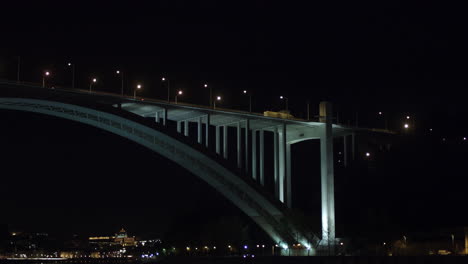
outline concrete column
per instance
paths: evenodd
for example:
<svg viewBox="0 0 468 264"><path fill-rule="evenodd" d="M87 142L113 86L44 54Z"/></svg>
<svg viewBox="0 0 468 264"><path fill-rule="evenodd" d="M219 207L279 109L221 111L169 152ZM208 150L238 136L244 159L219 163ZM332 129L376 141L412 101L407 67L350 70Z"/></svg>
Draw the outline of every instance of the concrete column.
<svg viewBox="0 0 468 264"><path fill-rule="evenodd" d="M241 142L242 144L241 135L241 122L237 122L237 167L240 168L242 167L242 147Z"/></svg>
<svg viewBox="0 0 468 264"><path fill-rule="evenodd" d="M292 187L291 168L291 144L286 144L286 201L288 208L292 208Z"/></svg>
<svg viewBox="0 0 468 264"><path fill-rule="evenodd" d="M320 116L325 123L322 127L322 131L320 139L321 159L321 193L322 215L322 241L330 245L334 245L335 239L335 226L334 191L334 179L333 156L333 146L332 123L332 111L331 104L327 102L320 102ZM334 249L334 246L330 247Z"/></svg>
<svg viewBox="0 0 468 264"><path fill-rule="evenodd" d="M168 111L167 109L163 109L163 125L166 126L166 121L168 118Z"/></svg>
<svg viewBox="0 0 468 264"><path fill-rule="evenodd" d="M199 117L198 119L197 126L198 134L197 132L198 142L200 144L202 144L202 137L203 139L202 130L202 117Z"/></svg>
<svg viewBox="0 0 468 264"><path fill-rule="evenodd" d="M184 123L184 134L187 138L189 135L189 122L187 119Z"/></svg>
<svg viewBox="0 0 468 264"><path fill-rule="evenodd" d="M250 124L250 120L247 119L245 122L246 125L245 130L245 142L244 146L245 150L245 161L244 168L246 173L248 174L249 170L249 136Z"/></svg>
<svg viewBox="0 0 468 264"><path fill-rule="evenodd" d="M223 155L225 159L228 159L228 126L226 125L224 126L223 127Z"/></svg>
<svg viewBox="0 0 468 264"><path fill-rule="evenodd" d="M156 111L155 116L155 122L158 123L159 123L160 119L159 121L160 118L159 115L159 111Z"/></svg>
<svg viewBox="0 0 468 264"><path fill-rule="evenodd" d="M219 156L220 152L220 127L218 126L216 126L215 138L216 142L216 152Z"/></svg>
<svg viewBox="0 0 468 264"><path fill-rule="evenodd" d="M283 123L283 124L278 127L278 177L279 196L279 200L284 203L285 203L285 191L286 169L287 169L286 162L286 124Z"/></svg>
<svg viewBox="0 0 468 264"><path fill-rule="evenodd" d="M279 153L278 134L278 128L276 127L275 126L273 130L274 136L273 140L274 146L274 188L275 198L280 199L280 193L279 174Z"/></svg>
<svg viewBox="0 0 468 264"><path fill-rule="evenodd" d="M343 136L343 153L344 167L346 168L348 165L348 148L347 135Z"/></svg>
<svg viewBox="0 0 468 264"><path fill-rule="evenodd" d="M264 181L264 131L262 128L259 133L260 133L260 156L259 165L259 169L260 177L259 175L261 185L264 186L265 182Z"/></svg>
<svg viewBox="0 0 468 264"><path fill-rule="evenodd" d="M179 121L177 121L177 132L180 133L181 133L181 122Z"/></svg>
<svg viewBox="0 0 468 264"><path fill-rule="evenodd" d="M257 178L257 155L256 132L254 129L252 132L252 177L256 182Z"/></svg>
<svg viewBox="0 0 468 264"><path fill-rule="evenodd" d="M209 135L210 119L210 115L208 114L206 115L206 119L205 136L205 144L208 149L209 146Z"/></svg>

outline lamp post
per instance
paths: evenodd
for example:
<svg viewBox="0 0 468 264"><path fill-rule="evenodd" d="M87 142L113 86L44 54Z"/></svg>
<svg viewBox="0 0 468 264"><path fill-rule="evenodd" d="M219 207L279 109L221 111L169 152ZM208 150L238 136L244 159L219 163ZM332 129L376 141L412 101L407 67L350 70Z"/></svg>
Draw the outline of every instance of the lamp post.
<svg viewBox="0 0 468 264"><path fill-rule="evenodd" d="M251 92L249 92L246 90L244 90L243 93L244 94L248 95L249 99L249 111L251 114L252 110L252 102L251 98L252 100Z"/></svg>
<svg viewBox="0 0 468 264"><path fill-rule="evenodd" d="M182 95L183 93L182 89L181 91L180 89L175 96L175 104L177 104L177 101L178 95Z"/></svg>
<svg viewBox="0 0 468 264"><path fill-rule="evenodd" d="M89 92L92 92L92 88L93 84L97 82L97 79L96 78L92 78L91 83L90 81Z"/></svg>
<svg viewBox="0 0 468 264"><path fill-rule="evenodd" d="M121 96L125 95L124 94L124 75L123 71L117 70L116 73L118 75L120 75L121 79Z"/></svg>
<svg viewBox="0 0 468 264"><path fill-rule="evenodd" d="M286 110L287 112L288 110L288 98L283 96L280 96L280 99L283 100L284 99L285 100Z"/></svg>
<svg viewBox="0 0 468 264"><path fill-rule="evenodd" d="M45 81L46 77L50 76L50 72L49 71L45 71L43 75L42 82L42 87L45 88Z"/></svg>
<svg viewBox="0 0 468 264"><path fill-rule="evenodd" d="M72 88L75 88L75 64L70 62L67 64L70 68L71 66L72 76Z"/></svg>
<svg viewBox="0 0 468 264"><path fill-rule="evenodd" d="M170 80L164 77L162 77L161 80L163 83L166 82L167 82L167 101L170 102Z"/></svg>
<svg viewBox="0 0 468 264"><path fill-rule="evenodd" d="M212 97L212 87L205 83L203 86L205 87L203 88L209 88L209 106L211 107L213 106Z"/></svg>
<svg viewBox="0 0 468 264"><path fill-rule="evenodd" d="M215 101L213 103L213 109L216 109L216 101L221 101L222 97L221 99L221 96L217 96Z"/></svg>
<svg viewBox="0 0 468 264"><path fill-rule="evenodd" d="M142 85L138 84L134 90L134 99L136 99L136 94L137 90L141 89L142 87Z"/></svg>

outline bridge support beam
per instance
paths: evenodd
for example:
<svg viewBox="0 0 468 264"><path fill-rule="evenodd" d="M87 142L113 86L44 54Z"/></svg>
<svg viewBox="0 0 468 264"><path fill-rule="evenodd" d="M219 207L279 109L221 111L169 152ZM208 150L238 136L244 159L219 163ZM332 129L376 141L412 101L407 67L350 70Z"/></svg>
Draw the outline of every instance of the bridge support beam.
<svg viewBox="0 0 468 264"><path fill-rule="evenodd" d="M215 136L216 138L215 137L216 143L216 152L219 156L220 152L220 126L216 126Z"/></svg>
<svg viewBox="0 0 468 264"><path fill-rule="evenodd" d="M237 122L237 167L240 168L242 167L242 145L241 135L242 137L241 130L241 122Z"/></svg>
<svg viewBox="0 0 468 264"><path fill-rule="evenodd" d="M155 114L155 122L158 123L160 122L159 111L156 111Z"/></svg>
<svg viewBox="0 0 468 264"><path fill-rule="evenodd" d="M223 127L223 157L226 159L228 159L228 126L226 125L224 126Z"/></svg>
<svg viewBox="0 0 468 264"><path fill-rule="evenodd" d="M264 178L264 131L262 128L259 133L260 133L260 148L259 153L260 151L259 169L260 177L259 175L261 185L264 186L265 183Z"/></svg>
<svg viewBox="0 0 468 264"><path fill-rule="evenodd" d="M320 138L321 160L321 193L322 215L322 241L329 246L329 250L334 248L335 238L335 216L334 193L334 179L333 156L333 146L332 123L332 108L330 102L320 102L320 117L322 122L325 121Z"/></svg>
<svg viewBox="0 0 468 264"><path fill-rule="evenodd" d="M205 136L205 144L208 149L209 145L209 135L210 119L210 115L208 115L210 114L206 115L206 119Z"/></svg>
<svg viewBox="0 0 468 264"><path fill-rule="evenodd" d="M252 133L252 171L251 169L252 175L252 177L256 182L257 178L257 135L256 130L253 130Z"/></svg>
<svg viewBox="0 0 468 264"><path fill-rule="evenodd" d="M198 143L201 144L202 144L202 137L203 139L202 130L202 117L200 117L198 118L197 127L197 135Z"/></svg>

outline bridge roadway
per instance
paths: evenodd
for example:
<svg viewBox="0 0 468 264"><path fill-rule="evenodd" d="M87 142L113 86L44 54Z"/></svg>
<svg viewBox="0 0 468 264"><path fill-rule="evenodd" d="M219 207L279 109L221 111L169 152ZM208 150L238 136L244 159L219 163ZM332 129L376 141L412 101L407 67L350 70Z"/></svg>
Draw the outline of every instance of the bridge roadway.
<svg viewBox="0 0 468 264"><path fill-rule="evenodd" d="M321 103L319 122L293 118L287 119L264 116L260 114L227 109L163 101L139 97L135 98L100 92L90 92L86 90L59 88L43 88L31 85L0 81L0 108L6 109L36 112L58 116L96 126L133 140L152 149L185 167L221 192L263 228L271 237L285 248L292 243L300 243L315 250L319 244L335 243L333 151L333 138L344 137L344 162L346 167L348 160L348 136L351 136L352 157L354 158L354 134L358 129L332 124L331 104L325 102ZM286 207L291 207L291 145L306 140L319 139L321 143L321 164L322 240L311 234L301 233L292 223L284 230L280 223L282 218L288 218L289 213ZM265 133L273 133L274 159L274 194L270 194L262 188L265 182L264 157ZM172 144L176 149L178 145L185 155L179 156L167 152L156 146L148 146L148 142L142 142L141 138L152 138L152 143L157 143L158 139L167 138L162 144ZM237 168L230 168L230 164L224 160L228 160L228 141L229 131L235 131ZM197 162L209 166L203 171L195 171L192 164L187 163L188 156L192 157L206 155ZM220 174L217 180L207 177L211 168ZM211 135L214 127L214 153L210 152ZM169 131L169 122L176 123L176 131ZM197 133L190 135L190 126L195 126ZM231 190L222 189L221 185L230 186ZM101 120L112 120L105 126ZM249 196L248 202L238 200ZM231 174L244 176L234 179ZM154 122L148 123L148 117L152 118ZM122 132L127 125L127 132ZM241 189L234 190L234 185Z"/></svg>

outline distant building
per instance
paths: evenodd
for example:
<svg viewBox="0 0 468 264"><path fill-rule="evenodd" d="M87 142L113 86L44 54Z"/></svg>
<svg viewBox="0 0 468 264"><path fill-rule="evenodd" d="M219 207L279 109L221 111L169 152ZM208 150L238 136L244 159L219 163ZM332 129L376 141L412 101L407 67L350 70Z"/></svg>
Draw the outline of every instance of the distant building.
<svg viewBox="0 0 468 264"><path fill-rule="evenodd" d="M103 236L89 237L89 242L91 245L95 245L100 247L101 248L110 247L120 245L126 247L132 247L137 246L138 242L134 235L133 237L129 237L125 229L123 227L120 231L113 236Z"/></svg>

